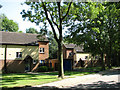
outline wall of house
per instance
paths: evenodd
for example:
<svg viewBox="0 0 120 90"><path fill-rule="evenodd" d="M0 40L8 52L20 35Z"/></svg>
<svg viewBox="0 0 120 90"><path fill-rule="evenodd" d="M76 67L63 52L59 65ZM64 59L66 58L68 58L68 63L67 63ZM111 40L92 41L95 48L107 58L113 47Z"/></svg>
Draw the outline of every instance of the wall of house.
<svg viewBox="0 0 120 90"><path fill-rule="evenodd" d="M91 55L90 53L76 53L76 57L75 61L77 61L77 63L80 59L81 58L83 60L90 60L91 58L90 59ZM85 59L86 55L88 57L89 58Z"/></svg>
<svg viewBox="0 0 120 90"><path fill-rule="evenodd" d="M39 56L38 50L39 52L39 47L37 46L29 46L15 45L7 45L7 56L6 54L7 58L6 56L7 63L8 71L13 72L18 72L16 71L21 72L23 72L25 70L25 66L24 59L25 59L27 55L31 56L33 60L38 60ZM2 70L4 65L5 51L5 45L2 45L2 47L0 47L0 70ZM16 56L16 52L22 52L22 58L17 58Z"/></svg>
<svg viewBox="0 0 120 90"><path fill-rule="evenodd" d="M7 58L5 59L10 60L24 60L27 55L31 56L33 59L34 60L38 60L38 46L27 46L13 45L7 45ZM2 45L2 48L0 48L0 60L4 60L5 49L5 45ZM22 58L17 58L16 56L16 52L22 52Z"/></svg>
<svg viewBox="0 0 120 90"><path fill-rule="evenodd" d="M39 53L39 60L44 60L49 58L49 43L47 42L39 42L39 49L42 48L44 48L44 53L40 53L40 50Z"/></svg>
<svg viewBox="0 0 120 90"><path fill-rule="evenodd" d="M69 56L69 53L73 53L74 52L73 49L66 49L63 45L63 58L66 59L73 59L73 56Z"/></svg>

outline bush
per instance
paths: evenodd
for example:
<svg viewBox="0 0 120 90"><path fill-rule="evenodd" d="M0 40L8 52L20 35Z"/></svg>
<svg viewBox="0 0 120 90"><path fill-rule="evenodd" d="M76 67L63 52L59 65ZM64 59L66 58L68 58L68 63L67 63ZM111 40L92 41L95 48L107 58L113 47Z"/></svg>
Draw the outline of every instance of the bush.
<svg viewBox="0 0 120 90"><path fill-rule="evenodd" d="M47 72L48 71L48 67L46 66L42 66L38 68L38 72Z"/></svg>
<svg viewBox="0 0 120 90"><path fill-rule="evenodd" d="M54 71L54 68L50 67L49 66L48 71Z"/></svg>

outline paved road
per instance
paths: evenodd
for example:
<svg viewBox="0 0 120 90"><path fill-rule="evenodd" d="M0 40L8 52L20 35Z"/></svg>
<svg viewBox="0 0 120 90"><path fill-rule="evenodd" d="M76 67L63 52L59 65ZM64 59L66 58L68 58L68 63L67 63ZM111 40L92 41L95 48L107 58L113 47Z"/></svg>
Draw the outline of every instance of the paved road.
<svg viewBox="0 0 120 90"><path fill-rule="evenodd" d="M120 70L116 69L114 70L107 71L105 72L101 72L98 74L94 74L82 76L78 76L74 78L70 78L59 81L54 82L41 85L38 85L36 86L23 89L21 90L51 90L55 89L53 90L60 89L68 89L68 90L72 89L72 90L76 89L80 90L82 89L84 90L93 89L97 90L95 89L107 89L109 90L114 88L115 89L120 90Z"/></svg>

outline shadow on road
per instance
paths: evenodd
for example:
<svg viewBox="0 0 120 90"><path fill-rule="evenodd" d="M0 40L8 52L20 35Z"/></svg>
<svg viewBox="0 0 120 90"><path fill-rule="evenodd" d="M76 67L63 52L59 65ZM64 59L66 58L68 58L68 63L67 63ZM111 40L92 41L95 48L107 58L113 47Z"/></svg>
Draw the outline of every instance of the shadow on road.
<svg viewBox="0 0 120 90"><path fill-rule="evenodd" d="M111 70L99 72L99 74L104 75L120 75L120 69L113 69Z"/></svg>
<svg viewBox="0 0 120 90"><path fill-rule="evenodd" d="M92 83L94 84L80 84L76 86L70 87L63 88L65 87L61 88L56 87L52 86L48 86L36 87L27 86L21 87L7 88L3 88L2 90L120 90L120 82L118 83L116 83L113 81L106 82L100 81L96 82Z"/></svg>

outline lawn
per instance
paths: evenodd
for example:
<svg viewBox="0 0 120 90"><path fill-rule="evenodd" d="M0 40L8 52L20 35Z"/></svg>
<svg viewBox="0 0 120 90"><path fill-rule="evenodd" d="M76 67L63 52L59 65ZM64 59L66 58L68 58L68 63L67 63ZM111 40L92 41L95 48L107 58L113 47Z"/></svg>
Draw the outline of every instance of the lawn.
<svg viewBox="0 0 120 90"><path fill-rule="evenodd" d="M33 86L42 84L51 82L59 80L61 80L57 78L58 72L40 72L38 73L33 74L29 73L25 73L17 74L19 73L7 74L3 74L2 76L2 80L1 80L0 81L0 88L2 87L6 88L17 87L29 86ZM85 70L82 68L83 71L79 70L81 71L77 70L79 71L65 71L65 76L73 77L78 76L86 75L90 74L94 74L96 70L99 71L99 68L86 68ZM0 76L0 80L1 78Z"/></svg>
<svg viewBox="0 0 120 90"><path fill-rule="evenodd" d="M10 87L8 88L13 87L20 87L28 85L26 86L32 86L46 83L51 82L58 80L60 80L56 77L58 76L52 75L46 75L32 74L28 74L25 73L21 74L3 74L2 77L2 81L0 81L0 85L1 83L0 87L6 87L6 88Z"/></svg>
<svg viewBox="0 0 120 90"><path fill-rule="evenodd" d="M42 84L55 81L59 80L61 80L57 78L58 72L40 72L42 73L32 74L27 73L17 74L18 73L10 74L3 74L2 76L2 80L0 82L1 86L0 84L0 87L8 88L13 87L18 87L29 86L33 86ZM85 72L71 71L65 71L65 76L71 76L69 77L80 76L94 73L92 72Z"/></svg>
<svg viewBox="0 0 120 90"><path fill-rule="evenodd" d="M88 72L84 71L85 72L77 71L65 71L64 74L66 76L70 76L71 77L75 76L79 76L91 74L94 74L96 72L92 72L86 71ZM58 72L42 72L38 74L49 75L58 75Z"/></svg>

